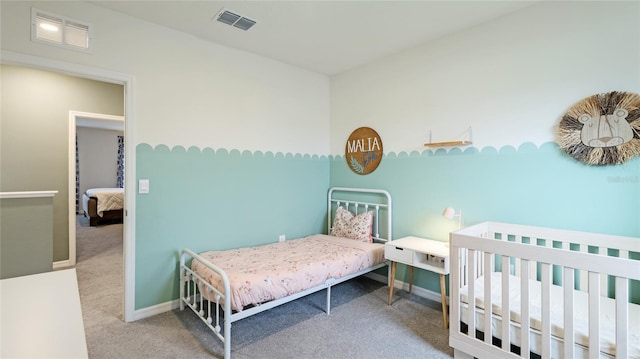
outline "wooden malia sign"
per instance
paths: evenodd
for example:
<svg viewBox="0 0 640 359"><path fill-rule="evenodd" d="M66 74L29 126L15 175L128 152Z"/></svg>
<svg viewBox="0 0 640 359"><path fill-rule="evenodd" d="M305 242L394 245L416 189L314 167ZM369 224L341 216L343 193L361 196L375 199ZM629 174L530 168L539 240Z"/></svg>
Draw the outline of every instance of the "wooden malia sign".
<svg viewBox="0 0 640 359"><path fill-rule="evenodd" d="M365 175L374 171L378 166L382 159L383 151L382 140L376 131L368 127L360 127L352 132L347 141L345 148L345 158L350 169L355 173Z"/></svg>

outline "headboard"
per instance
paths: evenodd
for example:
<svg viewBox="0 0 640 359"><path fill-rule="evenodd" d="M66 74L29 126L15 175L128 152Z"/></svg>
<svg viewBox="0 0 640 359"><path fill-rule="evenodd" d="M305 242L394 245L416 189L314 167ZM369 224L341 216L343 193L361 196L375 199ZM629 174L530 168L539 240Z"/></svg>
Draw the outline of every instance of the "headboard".
<svg viewBox="0 0 640 359"><path fill-rule="evenodd" d="M327 216L327 225L328 233L332 233L331 232L335 211L338 206L342 206L357 215L357 214L369 211L373 211L372 237L375 242L384 242L392 240L392 201L390 193L385 190L377 189L352 188L340 187L333 187L328 191Z"/></svg>

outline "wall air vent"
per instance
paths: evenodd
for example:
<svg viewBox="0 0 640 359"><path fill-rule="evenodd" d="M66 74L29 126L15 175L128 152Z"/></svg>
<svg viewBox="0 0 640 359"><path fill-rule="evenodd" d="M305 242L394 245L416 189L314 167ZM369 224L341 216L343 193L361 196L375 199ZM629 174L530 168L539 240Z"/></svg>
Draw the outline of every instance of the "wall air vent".
<svg viewBox="0 0 640 359"><path fill-rule="evenodd" d="M32 41L44 43L69 49L88 52L90 49L92 34L91 28L89 24L84 23L69 19L65 17L49 13L38 9L32 8L31 29L31 37Z"/></svg>
<svg viewBox="0 0 640 359"><path fill-rule="evenodd" d="M236 12L228 10L223 8L214 18L218 21L226 24L246 31L253 27L258 22L254 20L242 15L236 13Z"/></svg>

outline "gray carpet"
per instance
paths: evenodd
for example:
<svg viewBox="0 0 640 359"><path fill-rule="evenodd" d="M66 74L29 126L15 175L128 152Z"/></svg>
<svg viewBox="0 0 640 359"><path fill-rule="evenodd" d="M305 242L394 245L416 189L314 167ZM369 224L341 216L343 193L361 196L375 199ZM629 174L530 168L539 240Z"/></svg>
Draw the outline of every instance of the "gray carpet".
<svg viewBox="0 0 640 359"><path fill-rule="evenodd" d="M384 284L367 278L358 278L336 286L332 290L332 315L324 313L325 291L316 293L232 324L232 358L452 358L452 351L448 344L448 332L443 329L440 304L402 291L395 291L393 306L386 305L388 289ZM78 257L77 270L87 343L90 358L223 358L223 345L190 310L168 312L131 323L122 322L122 223L89 228L88 222L78 216L77 245Z"/></svg>

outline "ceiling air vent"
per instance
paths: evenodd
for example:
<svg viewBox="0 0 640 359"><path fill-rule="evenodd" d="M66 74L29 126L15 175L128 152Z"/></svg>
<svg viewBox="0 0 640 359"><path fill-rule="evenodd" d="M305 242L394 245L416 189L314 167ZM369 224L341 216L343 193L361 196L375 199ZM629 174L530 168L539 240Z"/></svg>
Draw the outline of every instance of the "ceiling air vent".
<svg viewBox="0 0 640 359"><path fill-rule="evenodd" d="M217 21L221 22L226 24L246 31L253 27L256 23L258 22L254 20L238 14L232 11L226 9L222 9L215 17Z"/></svg>

